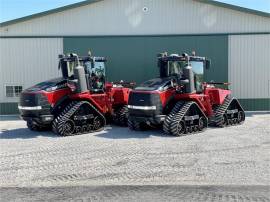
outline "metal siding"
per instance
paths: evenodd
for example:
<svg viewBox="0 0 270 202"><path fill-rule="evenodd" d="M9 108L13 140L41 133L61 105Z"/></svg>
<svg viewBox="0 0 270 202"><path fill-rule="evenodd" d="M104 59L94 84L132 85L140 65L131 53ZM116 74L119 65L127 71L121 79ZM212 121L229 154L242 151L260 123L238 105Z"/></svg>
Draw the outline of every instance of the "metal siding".
<svg viewBox="0 0 270 202"><path fill-rule="evenodd" d="M236 97L244 99L257 98L270 98L270 59L269 55L270 51L270 33L265 35L245 35L229 36L229 81L232 83L231 86L233 93Z"/></svg>
<svg viewBox="0 0 270 202"><path fill-rule="evenodd" d="M0 103L0 115L6 115L19 114L18 105L18 103Z"/></svg>
<svg viewBox="0 0 270 202"><path fill-rule="evenodd" d="M212 68L206 71L206 81L214 80L218 82L227 81L228 69L227 71L228 51L227 36L166 36L155 37L145 36L135 37L127 36L125 37L70 37L64 38L64 53L72 52L76 52L80 54L86 54L90 48L94 55L103 56L107 57L108 61L107 76L110 81L115 81L123 79L129 81L135 81L139 83L158 75L157 62L156 54L162 52L167 51L170 53L177 53L181 54L184 52L191 53L192 49L196 51L197 55L205 56L212 59Z"/></svg>
<svg viewBox="0 0 270 202"><path fill-rule="evenodd" d="M239 100L244 109L244 110L249 111L270 111L270 98L266 99L241 99Z"/></svg>
<svg viewBox="0 0 270 202"><path fill-rule="evenodd" d="M42 81L59 76L58 65L58 54L63 53L63 39L61 38L45 39L36 38L32 39L0 39L0 102L17 102L18 98L9 98L5 97L5 85L22 85L24 89Z"/></svg>
<svg viewBox="0 0 270 202"><path fill-rule="evenodd" d="M155 0L151 1L147 0L105 0L76 8L29 20L0 28L0 36L21 36L25 35L36 36L59 35L57 36L77 35L139 35L162 34L188 34L211 33L251 32L270 32L270 18L251 14L190 0ZM143 7L148 7L148 12L142 11Z"/></svg>

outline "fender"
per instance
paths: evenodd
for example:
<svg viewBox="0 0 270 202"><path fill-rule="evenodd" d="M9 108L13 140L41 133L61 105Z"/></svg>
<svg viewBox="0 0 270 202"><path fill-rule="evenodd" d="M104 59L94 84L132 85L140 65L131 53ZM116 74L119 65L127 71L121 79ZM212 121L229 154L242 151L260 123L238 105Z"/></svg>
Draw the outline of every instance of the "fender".
<svg viewBox="0 0 270 202"><path fill-rule="evenodd" d="M69 97L71 100L86 101L90 102L93 106L97 108L100 112L105 113L106 113L106 110L99 105L92 97L87 91L86 93L74 94L70 95ZM100 94L100 96L102 96L106 97L106 94Z"/></svg>
<svg viewBox="0 0 270 202"><path fill-rule="evenodd" d="M52 105L52 111L51 109L52 114L58 113L57 112L58 109L59 111L60 106L64 105L65 107L64 103L66 102L67 103L71 101L71 100L68 95L66 95L64 96L57 101L53 107Z"/></svg>

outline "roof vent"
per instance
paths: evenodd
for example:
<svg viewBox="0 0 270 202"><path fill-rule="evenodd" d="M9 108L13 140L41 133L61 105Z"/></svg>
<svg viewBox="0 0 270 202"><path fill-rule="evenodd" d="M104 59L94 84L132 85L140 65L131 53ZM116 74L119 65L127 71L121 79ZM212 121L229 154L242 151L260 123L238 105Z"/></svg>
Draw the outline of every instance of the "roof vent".
<svg viewBox="0 0 270 202"><path fill-rule="evenodd" d="M148 10L148 7L144 7L142 8L143 12L148 12L149 8Z"/></svg>

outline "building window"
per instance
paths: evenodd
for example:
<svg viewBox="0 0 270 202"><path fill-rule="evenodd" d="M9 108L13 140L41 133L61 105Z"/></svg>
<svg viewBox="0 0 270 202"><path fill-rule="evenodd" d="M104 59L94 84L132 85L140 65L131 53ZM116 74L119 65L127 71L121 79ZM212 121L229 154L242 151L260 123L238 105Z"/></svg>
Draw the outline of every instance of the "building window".
<svg viewBox="0 0 270 202"><path fill-rule="evenodd" d="M22 91L22 86L12 85L7 85L6 88L6 97L19 97L19 96Z"/></svg>

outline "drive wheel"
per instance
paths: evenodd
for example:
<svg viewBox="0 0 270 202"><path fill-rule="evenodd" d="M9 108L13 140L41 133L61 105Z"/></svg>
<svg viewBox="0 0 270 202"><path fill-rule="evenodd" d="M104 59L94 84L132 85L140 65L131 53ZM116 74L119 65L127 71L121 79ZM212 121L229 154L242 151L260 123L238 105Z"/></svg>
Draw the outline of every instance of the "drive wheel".
<svg viewBox="0 0 270 202"><path fill-rule="evenodd" d="M240 125L241 124L244 122L245 118L244 112L243 111L239 111L241 112L238 112L237 117L237 121Z"/></svg>
<svg viewBox="0 0 270 202"><path fill-rule="evenodd" d="M63 126L63 129L61 133L62 133L61 135L65 136L69 136L73 134L75 127L75 125L73 121L71 120L69 120L65 122Z"/></svg>
<svg viewBox="0 0 270 202"><path fill-rule="evenodd" d="M100 116L99 118L98 116L94 118L93 123L93 130L96 131L100 130L102 127L102 119L101 121Z"/></svg>
<svg viewBox="0 0 270 202"><path fill-rule="evenodd" d="M185 123L182 119L178 124L177 127L177 131L176 135L179 136L180 136L185 132L186 126L185 128Z"/></svg>
<svg viewBox="0 0 270 202"><path fill-rule="evenodd" d="M199 131L203 131L207 124L205 118L204 117L200 117L198 123L198 127Z"/></svg>

